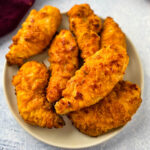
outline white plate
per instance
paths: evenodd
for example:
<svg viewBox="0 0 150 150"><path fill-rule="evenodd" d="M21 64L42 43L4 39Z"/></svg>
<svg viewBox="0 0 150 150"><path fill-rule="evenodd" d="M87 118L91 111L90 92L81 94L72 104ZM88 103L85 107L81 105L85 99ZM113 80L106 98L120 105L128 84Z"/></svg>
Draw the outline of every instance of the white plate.
<svg viewBox="0 0 150 150"><path fill-rule="evenodd" d="M18 66L8 66L6 62L5 64L4 75L4 89L7 101L10 109L15 118L24 129L30 134L39 140L51 145L63 148L72 148L70 149L79 148L84 148L96 145L101 143L111 138L120 132L121 128L114 130L108 133L95 138L96 137L90 137L81 133L76 129L72 125L70 121L65 117L64 117L66 124L62 129L49 129L32 126L24 122L20 116L18 112L16 96L15 95L15 91L11 83L12 77L12 76L16 74L18 70ZM143 91L143 72L139 57L134 47L128 38L127 39L127 49L130 60L124 79L132 82L138 84L141 88ZM48 58L47 51L45 51L45 52L41 54L31 58L30 60L36 60L40 62L44 62L47 65L49 65L47 58ZM62 24L60 29L64 28L67 29L68 27L68 19L64 13L63 15L63 19Z"/></svg>

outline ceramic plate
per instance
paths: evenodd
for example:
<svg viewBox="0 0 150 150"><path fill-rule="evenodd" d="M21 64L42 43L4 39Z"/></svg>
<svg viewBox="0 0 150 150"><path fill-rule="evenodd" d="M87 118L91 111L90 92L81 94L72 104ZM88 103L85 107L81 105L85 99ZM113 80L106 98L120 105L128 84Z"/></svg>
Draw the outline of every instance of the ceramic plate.
<svg viewBox="0 0 150 150"><path fill-rule="evenodd" d="M63 148L72 148L70 149L79 148L84 148L96 145L101 143L111 138L120 132L121 128L114 130L106 134L102 135L98 137L90 137L79 132L71 123L66 117L64 117L66 124L67 125L60 129L49 129L32 126L24 122L20 116L18 112L16 96L15 95L15 91L11 83L12 79L12 76L16 74L18 70L18 66L8 66L6 62L4 72L4 89L7 101L10 109L12 113L21 126L30 134L39 140L48 144L51 145ZM130 81L139 85L143 91L143 72L139 57L134 47L129 39L127 37L127 49L130 60L124 79ZM47 60L48 58L48 54L46 50L45 52L30 59L28 60L36 60L40 62L44 62L48 67L50 65L49 64ZM64 13L63 16L62 24L59 30L62 29L68 29L68 25L69 25L67 16Z"/></svg>

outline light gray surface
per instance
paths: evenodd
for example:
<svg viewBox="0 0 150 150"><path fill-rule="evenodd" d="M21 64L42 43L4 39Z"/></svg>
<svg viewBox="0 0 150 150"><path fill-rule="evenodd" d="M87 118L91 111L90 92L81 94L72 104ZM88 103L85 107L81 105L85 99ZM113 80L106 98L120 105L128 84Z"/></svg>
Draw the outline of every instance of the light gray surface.
<svg viewBox="0 0 150 150"><path fill-rule="evenodd" d="M89 3L95 11L95 13L104 18L107 16L112 16L119 24L123 30L128 36L133 43L137 50L140 55L141 60L143 64L145 81L143 101L141 106L131 122L124 128L122 132L112 139L102 144L95 147L89 148L89 150L136 150L149 150L150 148L150 102L149 98L150 94L149 92L150 82L150 24L150 0L125 0L127 1L115 0L80 0L81 3ZM7 106L5 98L3 91L3 70L5 59L5 55L9 49L3 49L8 43L7 41L16 33L16 29L15 31L4 37L0 39L0 150L44 150L57 149L41 142L35 139L23 130L13 117ZM60 8L61 12L65 12L73 5L79 1L79 0L37 0L33 7L34 8L38 9L45 5L45 3L49 2L49 4Z"/></svg>

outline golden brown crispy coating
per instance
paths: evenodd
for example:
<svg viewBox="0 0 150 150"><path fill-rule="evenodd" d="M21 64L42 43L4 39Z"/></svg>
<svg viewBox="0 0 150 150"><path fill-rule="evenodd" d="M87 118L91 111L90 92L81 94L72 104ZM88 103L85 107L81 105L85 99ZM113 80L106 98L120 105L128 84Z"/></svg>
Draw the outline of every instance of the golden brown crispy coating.
<svg viewBox="0 0 150 150"><path fill-rule="evenodd" d="M40 10L41 11L32 10L26 20L23 24L21 29L18 32L13 38L13 44L9 47L10 49L6 56L8 63L12 65L14 64L21 65L23 64L24 59L26 59L41 52L47 47L55 33L60 24L61 20L61 15L59 9L56 8L51 6L45 6L45 7Z"/></svg>
<svg viewBox="0 0 150 150"><path fill-rule="evenodd" d="M51 76L47 90L47 98L49 102L54 102L58 100L62 95L62 90L64 90L66 86L67 81L74 75L76 70L78 67L78 48L75 39L69 30L61 30L61 32L57 35L53 41L49 50L49 60L51 65L50 68L51 72Z"/></svg>
<svg viewBox="0 0 150 150"><path fill-rule="evenodd" d="M102 26L101 19L97 16L94 13L88 4L79 4L81 5L76 5L72 7L68 13L70 25L70 29L75 35L76 36L79 48L81 51L81 56L84 60L85 59L90 56L94 54L94 53L100 49L100 38L98 34L99 33L100 33Z"/></svg>
<svg viewBox="0 0 150 150"><path fill-rule="evenodd" d="M140 95L140 88L135 84L125 81L120 81L115 87L108 96L107 96L101 101L96 104L76 112L73 112L68 115L72 122L79 131L90 136L97 136L101 134L105 133L115 128L116 128L120 127L124 125L130 120L131 120L132 115L136 112L142 101Z"/></svg>
<svg viewBox="0 0 150 150"><path fill-rule="evenodd" d="M64 122L61 117L56 114L53 110L52 106L47 102L45 93L45 89L47 85L48 81L49 75L48 71L44 64L41 64L35 61L32 61L25 63L20 69L17 74L13 77L13 81L12 82L15 87L17 96L17 100L19 112L23 119L27 122L33 125L36 125L42 127L46 127L50 128L54 127L59 128L63 126Z"/></svg>
<svg viewBox="0 0 150 150"><path fill-rule="evenodd" d="M82 108L87 107L96 103L105 97L123 77L126 68L128 64L129 58L126 51L127 50L122 47L114 45L103 48L92 56L88 58L84 64L80 69L80 70L76 71L75 76L72 77L67 83L66 88L63 92L63 94L61 94L65 97L61 99L56 103L55 108L57 113L60 114L64 114L81 109Z"/></svg>
<svg viewBox="0 0 150 150"><path fill-rule="evenodd" d="M126 48L126 40L125 35L122 31L118 25L111 17L107 17L104 22L103 27L101 34L101 48L109 45L114 44L122 46L125 48Z"/></svg>

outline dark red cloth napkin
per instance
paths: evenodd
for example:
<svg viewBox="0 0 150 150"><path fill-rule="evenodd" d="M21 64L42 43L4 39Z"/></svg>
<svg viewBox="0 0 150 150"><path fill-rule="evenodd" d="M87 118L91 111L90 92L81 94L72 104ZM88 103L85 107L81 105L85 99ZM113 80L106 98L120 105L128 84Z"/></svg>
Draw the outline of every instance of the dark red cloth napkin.
<svg viewBox="0 0 150 150"><path fill-rule="evenodd" d="M14 29L15 28L16 28L20 21L27 11L33 4L35 0L0 0L0 37L8 33Z"/></svg>

